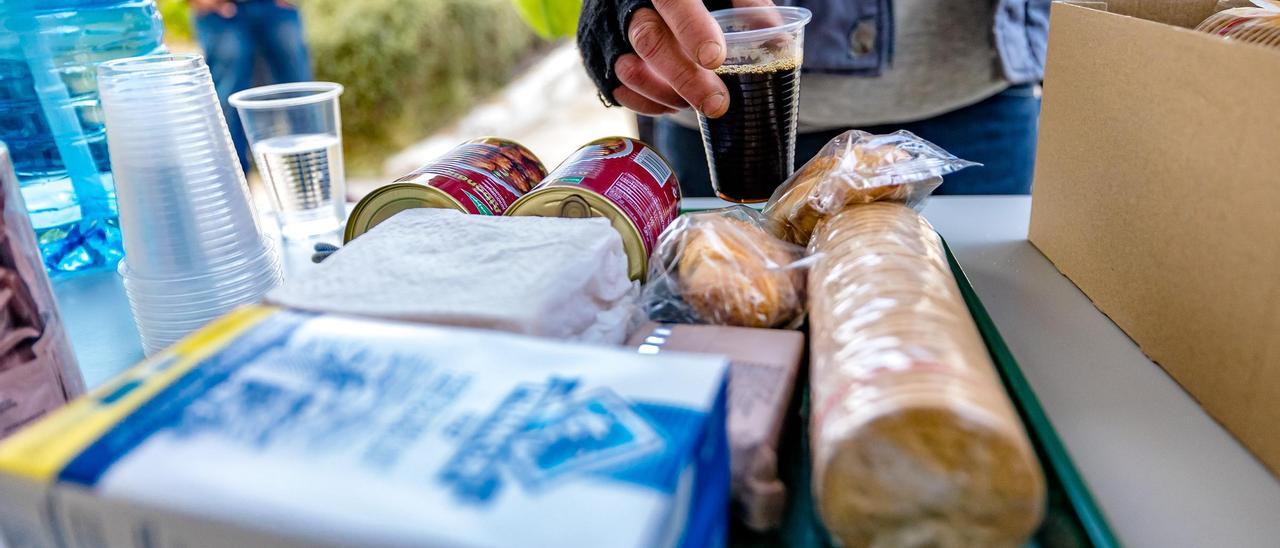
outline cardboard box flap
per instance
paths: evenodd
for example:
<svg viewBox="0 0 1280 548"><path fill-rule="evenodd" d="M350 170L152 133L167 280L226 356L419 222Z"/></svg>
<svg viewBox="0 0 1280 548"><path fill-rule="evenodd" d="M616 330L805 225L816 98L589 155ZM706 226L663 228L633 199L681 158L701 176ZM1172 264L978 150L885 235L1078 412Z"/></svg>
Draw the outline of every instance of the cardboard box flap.
<svg viewBox="0 0 1280 548"><path fill-rule="evenodd" d="M1077 285L1214 416L1280 474L1280 406L1274 405L1280 392L1280 208L1280 172L1276 167L1275 143L1280 142L1280 125L1273 122L1280 109L1280 54L1266 47L1236 43L1196 32L1064 4L1054 4L1048 53L1030 239Z"/></svg>
<svg viewBox="0 0 1280 548"><path fill-rule="evenodd" d="M1214 1L1210 0L1210 9L1204 11L1200 5L1205 0L1170 0L1171 4L1185 5L1188 12L1179 14L1161 8L1160 2L1149 0L1112 0L1108 2L1085 2L1070 0L1057 0L1053 3L1051 22L1067 16L1058 13L1070 14L1074 17L1085 17L1086 13L1093 17L1092 21L1100 24L1099 29L1106 28L1122 37L1131 47L1135 46L1168 48L1171 35L1181 35L1185 40L1198 41L1202 44L1209 44L1230 55L1243 55L1241 51L1251 50L1266 55L1280 55L1280 48L1265 45L1239 42L1218 36L1193 30L1203 19L1215 12L1212 8ZM1254 57L1246 63L1256 63L1262 57ZM1115 11L1116 6L1128 11L1124 12ZM1108 4L1112 9L1102 9ZM1183 40L1182 44L1191 44Z"/></svg>
<svg viewBox="0 0 1280 548"><path fill-rule="evenodd" d="M1108 11L1114 13L1186 28L1193 29L1216 11L1216 0L1106 0Z"/></svg>

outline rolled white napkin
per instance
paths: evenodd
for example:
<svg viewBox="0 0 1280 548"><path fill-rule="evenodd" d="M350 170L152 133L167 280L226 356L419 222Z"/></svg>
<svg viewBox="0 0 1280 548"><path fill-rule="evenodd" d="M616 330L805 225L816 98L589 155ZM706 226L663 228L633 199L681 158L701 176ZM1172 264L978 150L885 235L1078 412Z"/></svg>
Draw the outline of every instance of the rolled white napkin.
<svg viewBox="0 0 1280 548"><path fill-rule="evenodd" d="M410 209L390 218L328 257L305 278L291 280L267 296L268 303L296 309L386 319L485 328L569 340L617 344L623 342L638 287L627 276L627 258L619 235L605 219L570 219L531 217L489 217L438 209Z"/></svg>

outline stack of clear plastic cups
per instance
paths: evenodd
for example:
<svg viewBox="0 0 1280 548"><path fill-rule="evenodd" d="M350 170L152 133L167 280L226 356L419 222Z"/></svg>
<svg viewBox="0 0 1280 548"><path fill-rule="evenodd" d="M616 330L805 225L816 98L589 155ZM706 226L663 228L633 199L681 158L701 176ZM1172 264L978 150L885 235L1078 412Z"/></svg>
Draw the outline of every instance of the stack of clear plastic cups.
<svg viewBox="0 0 1280 548"><path fill-rule="evenodd" d="M246 184L233 147L210 74L203 58L197 55L160 55L117 60L100 64L98 77L112 164L115 175L125 259L119 267L146 353L159 351L235 307L259 301L265 293L280 283L282 274L276 251L259 229Z"/></svg>

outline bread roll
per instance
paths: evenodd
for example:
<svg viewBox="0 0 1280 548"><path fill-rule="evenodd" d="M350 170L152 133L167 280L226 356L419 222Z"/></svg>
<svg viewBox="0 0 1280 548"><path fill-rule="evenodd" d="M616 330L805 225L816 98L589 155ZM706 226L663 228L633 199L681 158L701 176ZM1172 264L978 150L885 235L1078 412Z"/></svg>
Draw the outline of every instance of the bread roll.
<svg viewBox="0 0 1280 548"><path fill-rule="evenodd" d="M806 246L816 225L823 215L823 211L843 209L847 205L869 203L879 201L906 201L910 192L910 185L901 184L878 186L861 185L857 179L857 174L871 172L897 161L909 159L907 154L891 146L881 146L868 148L854 147L847 156L821 156L806 164L792 179L793 183L766 211L766 215L786 228L785 239Z"/></svg>
<svg viewBox="0 0 1280 548"><path fill-rule="evenodd" d="M712 212L689 216L688 223L682 234L683 246L677 265L681 298L688 304L702 321L712 324L763 328L784 326L804 313L804 272L789 266L800 258L800 250L779 240L761 227L744 220Z"/></svg>
<svg viewBox="0 0 1280 548"><path fill-rule="evenodd" d="M824 221L815 237L814 248L821 256L810 272L811 384L814 491L820 514L831 534L848 547L893 546L980 547L1021 545L1037 527L1044 511L1045 485L1037 460L951 273L940 240L927 221L905 205L885 202L854 206Z"/></svg>

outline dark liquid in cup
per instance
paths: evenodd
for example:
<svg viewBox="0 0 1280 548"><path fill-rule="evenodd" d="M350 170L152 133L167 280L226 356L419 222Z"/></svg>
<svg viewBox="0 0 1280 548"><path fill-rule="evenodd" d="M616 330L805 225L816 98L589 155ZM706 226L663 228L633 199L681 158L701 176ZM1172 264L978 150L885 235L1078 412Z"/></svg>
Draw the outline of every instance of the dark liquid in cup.
<svg viewBox="0 0 1280 548"><path fill-rule="evenodd" d="M776 188L789 177L793 169L795 129L800 65L796 60L785 60L759 65L724 66L716 71L727 87L730 103L728 110L722 117L715 119L699 116L705 148L707 152L713 187L721 198L735 202L762 202L768 200Z"/></svg>

